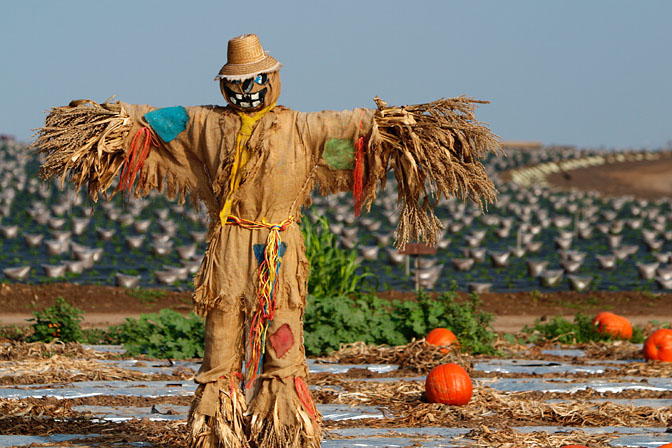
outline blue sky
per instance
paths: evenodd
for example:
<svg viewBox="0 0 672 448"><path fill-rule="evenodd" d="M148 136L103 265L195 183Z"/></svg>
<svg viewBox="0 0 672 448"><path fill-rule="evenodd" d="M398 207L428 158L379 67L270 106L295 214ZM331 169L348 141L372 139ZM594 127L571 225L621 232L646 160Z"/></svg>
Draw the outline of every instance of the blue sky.
<svg viewBox="0 0 672 448"><path fill-rule="evenodd" d="M548 144L566 144L594 148L660 148L672 141L672 30L672 1L570 0L444 1L337 1L252 2L151 0L83 1L16 0L3 2L0 23L1 86L0 133L9 133L25 140L40 126L48 109L79 97L102 101L115 94L123 101L161 106L224 103L213 77L225 62L227 39L250 32L258 34L265 49L283 64L281 104L304 111L374 107L372 98L377 95L392 104L414 104L463 94L492 102L479 108L478 119L488 122L496 133L506 140L538 140Z"/></svg>

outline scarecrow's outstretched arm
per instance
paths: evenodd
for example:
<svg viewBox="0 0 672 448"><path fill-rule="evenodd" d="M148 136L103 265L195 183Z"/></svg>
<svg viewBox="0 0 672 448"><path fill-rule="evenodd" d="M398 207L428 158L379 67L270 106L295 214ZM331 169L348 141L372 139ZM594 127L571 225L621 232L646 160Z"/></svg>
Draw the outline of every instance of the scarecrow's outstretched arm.
<svg viewBox="0 0 672 448"><path fill-rule="evenodd" d="M308 125L313 120L320 120L322 124L309 126L315 150L319 155L321 163L317 178L323 192L343 191L353 187L356 208L363 204L368 210L375 197L379 183L384 189L387 172L392 169L397 182L398 196L401 212L396 236L397 246L402 247L410 240L423 241L434 246L441 225L433 210L441 197L470 198L483 206L496 200L496 190L480 160L490 151L500 151L499 138L473 116L476 104L484 102L464 97L444 99L425 104L389 108L384 101L376 98L377 110L360 112L308 114ZM340 154L350 154L349 173L340 173L329 160ZM360 154L355 150L346 151L348 147L357 147L358 135L363 135L365 142ZM361 197L358 202L358 183L361 177L362 185ZM347 141L339 146L337 139L343 139ZM361 175L355 167L359 166L362 167ZM353 179L347 184L346 178Z"/></svg>
<svg viewBox="0 0 672 448"><path fill-rule="evenodd" d="M96 202L100 193L106 197L118 174L119 182L115 190L131 190L140 195L147 194L153 187L161 191L165 188L166 195L171 198L177 197L183 203L186 194L190 191L192 200L203 199L208 200L212 195L202 151L203 120L209 109L204 107L188 108L179 107L160 109L117 102L98 104L88 100L77 100L68 106L53 108L46 119L44 127L38 130L36 141L32 144L46 156L40 172L44 180L59 176L63 182L68 175L79 189L85 183L92 199Z"/></svg>
<svg viewBox="0 0 672 448"><path fill-rule="evenodd" d="M357 148L362 149L364 141L371 132L374 111L370 109L356 109L338 112L334 111L325 111L299 114L297 125L299 132L311 158L312 175L319 187L320 193L324 195L346 191L353 191L355 177L354 172L358 167ZM361 168L362 159L360 154L359 160Z"/></svg>

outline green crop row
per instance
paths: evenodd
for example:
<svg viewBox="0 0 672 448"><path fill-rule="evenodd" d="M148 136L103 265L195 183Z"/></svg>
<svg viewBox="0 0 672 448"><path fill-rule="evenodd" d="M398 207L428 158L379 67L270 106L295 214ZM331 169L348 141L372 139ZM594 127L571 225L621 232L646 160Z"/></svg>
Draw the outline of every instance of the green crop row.
<svg viewBox="0 0 672 448"><path fill-rule="evenodd" d="M493 316L478 309L481 300L474 294L465 302L457 302L457 292L452 291L433 298L421 290L413 301L387 301L372 295L328 297L309 296L304 319L304 340L307 355L322 355L339 348L339 344L360 341L378 344L403 345L415 338L422 338L432 329L438 327L449 327L459 338L462 350L477 354L482 353L495 354L493 343L497 337L490 327ZM130 355L145 354L152 357L182 359L202 356L205 330L203 320L191 312L187 317L170 309L163 309L159 313L143 314L138 319L128 318L122 325L109 327L105 329L84 329L80 327L83 312L71 305L64 298L58 298L55 305L34 313L32 328L27 335L17 329L5 329L0 335L14 339L49 342L56 339L66 342L80 342L92 344L122 344Z"/></svg>

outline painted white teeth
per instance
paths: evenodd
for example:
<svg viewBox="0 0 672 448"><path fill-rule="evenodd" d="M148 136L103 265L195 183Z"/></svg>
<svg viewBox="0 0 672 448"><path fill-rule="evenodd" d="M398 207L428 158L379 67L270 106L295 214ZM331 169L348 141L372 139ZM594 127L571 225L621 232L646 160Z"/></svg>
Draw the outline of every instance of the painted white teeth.
<svg viewBox="0 0 672 448"><path fill-rule="evenodd" d="M241 100L243 99L243 96L240 94L236 94L235 97L236 95L236 99Z"/></svg>
<svg viewBox="0 0 672 448"><path fill-rule="evenodd" d="M230 101L234 104L237 104L237 101L235 97L231 96L230 98L229 96Z"/></svg>
<svg viewBox="0 0 672 448"><path fill-rule="evenodd" d="M241 102L240 105L242 107L250 107L250 103L248 102Z"/></svg>
<svg viewBox="0 0 672 448"><path fill-rule="evenodd" d="M253 100L258 100L259 98L259 93L257 93L259 92L255 93L251 95L250 94L250 99Z"/></svg>
<svg viewBox="0 0 672 448"><path fill-rule="evenodd" d="M261 104L261 101L260 101L256 100L258 101L253 101L252 103L252 107L256 107Z"/></svg>

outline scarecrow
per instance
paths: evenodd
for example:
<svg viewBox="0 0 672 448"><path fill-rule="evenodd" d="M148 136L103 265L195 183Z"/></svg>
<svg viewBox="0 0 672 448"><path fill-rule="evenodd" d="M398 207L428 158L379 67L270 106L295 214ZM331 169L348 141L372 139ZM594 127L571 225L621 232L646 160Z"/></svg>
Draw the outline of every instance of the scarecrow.
<svg viewBox="0 0 672 448"><path fill-rule="evenodd" d="M479 159L499 146L497 137L473 117L476 101L463 97L414 106L390 107L376 97L377 108L301 113L276 104L281 90L279 71L281 64L264 51L256 35L248 34L228 41L227 62L216 77L228 106L172 107L160 108L109 101L99 104L84 99L51 110L34 143L46 156L40 172L43 179L69 177L79 189L85 183L92 201L120 190L144 196L155 188L183 204L188 196L195 206L204 203L210 218L207 249L194 283L194 309L206 318L205 356L196 380L199 385L189 413L189 444L193 447L316 447L320 445L320 418L305 381L308 371L305 360L302 323L309 267L298 222L316 184L321 194L352 191L356 215L371 206L379 184L384 188L388 171L393 170L397 182L400 217L396 234L397 247L416 239L433 245L441 225L432 211L441 197L471 198L483 205L494 200L496 192Z"/></svg>

